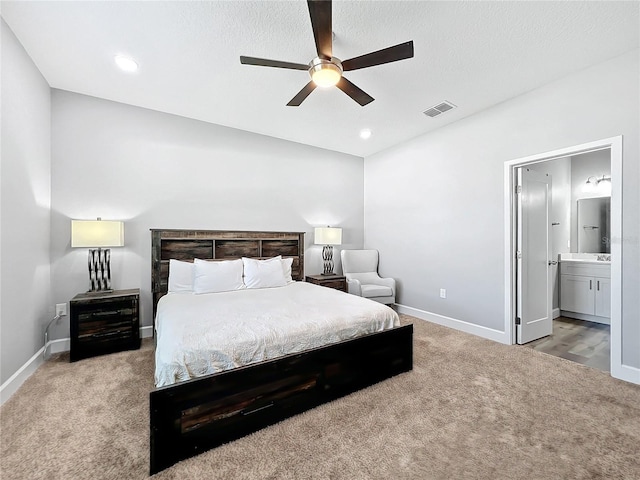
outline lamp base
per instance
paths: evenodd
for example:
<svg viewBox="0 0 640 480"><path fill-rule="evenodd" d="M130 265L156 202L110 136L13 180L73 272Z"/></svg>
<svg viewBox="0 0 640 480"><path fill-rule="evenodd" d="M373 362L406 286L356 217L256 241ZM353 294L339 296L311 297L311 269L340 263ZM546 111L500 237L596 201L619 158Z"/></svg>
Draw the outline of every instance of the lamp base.
<svg viewBox="0 0 640 480"><path fill-rule="evenodd" d="M332 258L333 258L333 245L325 245L322 252L323 260L324 271L323 271L322 275L334 275L333 270L334 266Z"/></svg>
<svg viewBox="0 0 640 480"><path fill-rule="evenodd" d="M111 287L110 268L110 249L104 249L98 248L89 250L88 264L90 283L91 287L89 292L102 293L100 292L112 291Z"/></svg>

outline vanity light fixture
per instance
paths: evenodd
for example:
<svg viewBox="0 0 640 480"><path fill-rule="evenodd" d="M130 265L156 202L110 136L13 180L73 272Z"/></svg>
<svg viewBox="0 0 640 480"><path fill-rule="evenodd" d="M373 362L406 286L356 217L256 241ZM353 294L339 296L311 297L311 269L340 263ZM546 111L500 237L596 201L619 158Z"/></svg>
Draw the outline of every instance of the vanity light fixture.
<svg viewBox="0 0 640 480"><path fill-rule="evenodd" d="M589 176L584 186L584 192L594 192L596 191L602 194L609 193L611 188L611 176L604 175L600 176Z"/></svg>
<svg viewBox="0 0 640 480"><path fill-rule="evenodd" d="M119 247L124 246L124 223L120 221L104 221L99 218L95 220L71 220L71 247L89 247L88 265L91 288L88 292L100 292L111 291L110 254L110 249L105 247Z"/></svg>
<svg viewBox="0 0 640 480"><path fill-rule="evenodd" d="M123 71L131 73L137 71L138 67L137 62L131 58L123 55L116 55L114 58L116 65Z"/></svg>
<svg viewBox="0 0 640 480"><path fill-rule="evenodd" d="M588 177L586 183L590 185L595 187L599 185L600 182L607 181L611 182L611 177L609 176L603 175L600 177L596 176L592 176Z"/></svg>

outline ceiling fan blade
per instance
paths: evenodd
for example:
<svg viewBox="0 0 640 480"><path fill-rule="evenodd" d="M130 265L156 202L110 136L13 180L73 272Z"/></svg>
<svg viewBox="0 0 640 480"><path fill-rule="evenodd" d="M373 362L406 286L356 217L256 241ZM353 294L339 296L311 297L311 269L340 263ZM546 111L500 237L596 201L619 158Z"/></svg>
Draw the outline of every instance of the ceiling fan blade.
<svg viewBox="0 0 640 480"><path fill-rule="evenodd" d="M240 56L240 60L241 64L260 66L283 68L288 69L302 70L309 71L309 65L296 63L273 60L251 57L244 56Z"/></svg>
<svg viewBox="0 0 640 480"><path fill-rule="evenodd" d="M342 76L336 86L358 103L362 106L364 106L368 104L375 99L369 95L358 87Z"/></svg>
<svg viewBox="0 0 640 480"><path fill-rule="evenodd" d="M286 105L289 106L299 106L316 87L316 85L312 80Z"/></svg>
<svg viewBox="0 0 640 480"><path fill-rule="evenodd" d="M332 4L330 0L308 0L307 2L315 41L318 55L319 58L329 60L332 56Z"/></svg>
<svg viewBox="0 0 640 480"><path fill-rule="evenodd" d="M413 57L414 55L413 41L403 43L354 58L346 60L342 62L343 71L349 71L379 65Z"/></svg>

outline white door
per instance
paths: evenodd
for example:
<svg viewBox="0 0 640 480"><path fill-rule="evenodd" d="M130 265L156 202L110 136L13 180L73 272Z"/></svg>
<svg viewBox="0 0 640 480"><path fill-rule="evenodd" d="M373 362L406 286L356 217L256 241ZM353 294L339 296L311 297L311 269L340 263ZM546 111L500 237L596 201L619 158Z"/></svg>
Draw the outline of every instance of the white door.
<svg viewBox="0 0 640 480"><path fill-rule="evenodd" d="M546 174L542 174L525 167L517 168L517 230L516 253L517 257L516 268L516 340L520 345L552 334L552 297L550 231L550 206L551 178Z"/></svg>

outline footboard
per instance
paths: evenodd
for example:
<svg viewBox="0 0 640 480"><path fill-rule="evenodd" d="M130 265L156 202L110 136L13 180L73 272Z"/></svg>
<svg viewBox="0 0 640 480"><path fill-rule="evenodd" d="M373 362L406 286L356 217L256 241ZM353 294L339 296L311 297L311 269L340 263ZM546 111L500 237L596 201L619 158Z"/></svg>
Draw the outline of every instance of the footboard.
<svg viewBox="0 0 640 480"><path fill-rule="evenodd" d="M350 340L207 376L154 390L150 394L150 473L154 474L182 460L253 432L296 414L363 388L400 373L410 371L413 365L413 324Z"/></svg>

